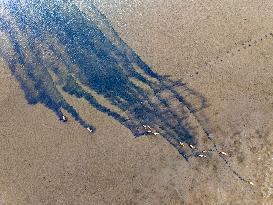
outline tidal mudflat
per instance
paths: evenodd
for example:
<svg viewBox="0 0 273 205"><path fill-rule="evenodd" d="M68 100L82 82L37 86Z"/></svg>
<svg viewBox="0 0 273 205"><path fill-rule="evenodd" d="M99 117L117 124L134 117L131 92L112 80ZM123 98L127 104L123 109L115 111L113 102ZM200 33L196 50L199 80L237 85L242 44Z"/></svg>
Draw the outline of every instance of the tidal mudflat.
<svg viewBox="0 0 273 205"><path fill-rule="evenodd" d="M208 1L190 2L142 1L66 1L38 1L3 1L0 20L2 61L0 70L1 100L0 116L1 136L0 196L3 204L267 204L272 203L272 116L271 89L272 85L271 56L273 47L271 1L266 4L221 1L216 3Z"/></svg>

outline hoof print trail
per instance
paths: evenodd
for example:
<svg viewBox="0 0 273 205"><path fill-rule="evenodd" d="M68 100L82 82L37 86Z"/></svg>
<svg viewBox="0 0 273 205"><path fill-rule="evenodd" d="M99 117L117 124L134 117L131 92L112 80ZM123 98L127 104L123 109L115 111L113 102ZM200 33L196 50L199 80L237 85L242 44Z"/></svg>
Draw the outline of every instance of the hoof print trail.
<svg viewBox="0 0 273 205"><path fill-rule="evenodd" d="M236 47L225 51L224 54L230 54L231 56L235 56L236 52L237 53L243 52L243 50L246 50L251 48L259 44L259 42L265 42L264 39L265 37L267 40L270 36L271 38L268 40L272 39L273 41L273 33L271 32L263 35L264 38L252 39L254 40L248 40L240 44L236 43L234 44L235 46ZM224 62L223 58L228 56L226 55L224 55L220 57L218 56L216 56L215 59L207 60L204 64L205 66L214 64L215 63L220 62ZM241 46L236 46L239 45ZM221 59L220 61L218 60Z"/></svg>

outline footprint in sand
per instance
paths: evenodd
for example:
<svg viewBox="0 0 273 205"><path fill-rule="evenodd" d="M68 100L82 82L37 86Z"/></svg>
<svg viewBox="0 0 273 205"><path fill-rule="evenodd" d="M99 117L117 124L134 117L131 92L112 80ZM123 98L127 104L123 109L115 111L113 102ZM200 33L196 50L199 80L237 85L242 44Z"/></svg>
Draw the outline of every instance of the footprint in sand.
<svg viewBox="0 0 273 205"><path fill-rule="evenodd" d="M209 60L205 62L205 65L210 65L214 64L218 62L223 62L226 57L230 56L232 57L244 51L246 51L250 49L263 43L267 43L269 39L270 40L273 40L273 32L268 32L255 38L235 43L233 47L224 51L220 52L221 54L213 59Z"/></svg>

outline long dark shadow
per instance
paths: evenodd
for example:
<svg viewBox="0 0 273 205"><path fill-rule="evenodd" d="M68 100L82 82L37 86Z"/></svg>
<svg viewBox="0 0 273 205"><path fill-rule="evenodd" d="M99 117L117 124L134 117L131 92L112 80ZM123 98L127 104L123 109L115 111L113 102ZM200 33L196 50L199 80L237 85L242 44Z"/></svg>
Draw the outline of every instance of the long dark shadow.
<svg viewBox="0 0 273 205"><path fill-rule="evenodd" d="M160 135L176 148L185 159L194 154L194 148L190 154L185 152L184 144L193 147L199 142L196 136L196 127L202 127L207 135L207 130L203 128L201 122L205 122L198 113L206 106L205 98L182 82L173 80L166 76L160 75L151 69L119 36L105 16L98 11L91 1L82 0L80 5L70 0L45 1L39 0L34 1L28 0L11 0L1 4L0 8L5 12L0 13L1 56L8 65L12 73L19 82L29 104L42 104L54 112L60 120L66 121L63 111L70 113L76 121L91 132L95 131L95 127L83 119L78 112L64 97L64 92L76 98L85 99L91 106L115 119L130 130L135 136L150 135ZM189 118L195 117L194 123ZM98 100L102 97L104 101Z"/></svg>

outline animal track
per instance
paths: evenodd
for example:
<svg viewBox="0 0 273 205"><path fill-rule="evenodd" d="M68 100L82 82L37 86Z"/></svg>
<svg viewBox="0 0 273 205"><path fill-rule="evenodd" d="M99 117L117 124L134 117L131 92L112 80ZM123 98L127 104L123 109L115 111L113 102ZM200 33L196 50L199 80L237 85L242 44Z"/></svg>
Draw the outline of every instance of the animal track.
<svg viewBox="0 0 273 205"><path fill-rule="evenodd" d="M233 47L231 49L220 52L223 54L217 56L213 59L209 60L205 62L205 66L210 65L221 62L224 62L224 58L228 57L232 57L241 52L246 51L254 47L263 43L266 43L266 40L270 38L271 39L273 40L273 33L271 32L264 34L263 35L256 38L247 40L239 43L235 43Z"/></svg>

